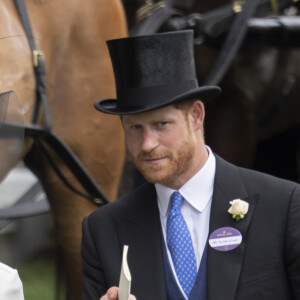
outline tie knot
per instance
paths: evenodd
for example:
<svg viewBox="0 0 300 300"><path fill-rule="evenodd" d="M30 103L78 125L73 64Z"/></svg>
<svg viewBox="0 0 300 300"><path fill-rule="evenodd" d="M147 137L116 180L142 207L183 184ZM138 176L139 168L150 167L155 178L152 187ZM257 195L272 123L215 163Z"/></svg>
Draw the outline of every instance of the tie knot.
<svg viewBox="0 0 300 300"><path fill-rule="evenodd" d="M180 213L180 208L183 201L183 198L181 194L177 191L175 191L171 196L170 200L171 202L171 211L179 211Z"/></svg>

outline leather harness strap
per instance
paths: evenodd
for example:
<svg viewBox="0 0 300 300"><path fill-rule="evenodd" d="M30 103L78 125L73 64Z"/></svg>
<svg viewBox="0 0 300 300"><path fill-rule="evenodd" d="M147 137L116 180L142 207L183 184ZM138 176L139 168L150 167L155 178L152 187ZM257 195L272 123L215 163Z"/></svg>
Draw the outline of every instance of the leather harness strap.
<svg viewBox="0 0 300 300"><path fill-rule="evenodd" d="M225 41L222 46L221 51L215 64L205 80L204 85L218 85L221 81L229 68L244 40L248 31L248 21L255 14L262 15L274 10L274 6L270 0L249 0L245 1L240 1L241 11L237 13L233 10L232 4L227 4L203 14L193 14L186 17L181 12L166 5L150 14L134 26L130 32L131 36L138 35L152 34L156 32L178 30L189 29L193 29L195 33L195 42L200 42L204 39L212 43L222 35L227 34ZM281 11L293 3L293 0L276 0L276 12Z"/></svg>
<svg viewBox="0 0 300 300"><path fill-rule="evenodd" d="M258 5L261 0L247 0L243 6L242 10L235 18L230 30L222 47L222 49L214 66L205 80L204 85L218 85L226 73L231 64L235 57L246 35L248 27L247 23L248 19L252 17L256 12Z"/></svg>
<svg viewBox="0 0 300 300"><path fill-rule="evenodd" d="M137 36L157 33L163 25L168 19L176 17L183 18L183 15L178 11L170 7L166 6L163 6L158 9L154 11L148 16L143 19L140 20L136 25L131 28L130 32L130 36Z"/></svg>
<svg viewBox="0 0 300 300"><path fill-rule="evenodd" d="M45 63L41 52L37 49L31 27L30 22L24 0L14 0L33 55L33 63L36 82L36 99L34 111L32 119L32 124L25 125L25 135L28 137L33 137L36 142L40 144L43 151L53 169L61 179L65 185L77 194L88 199L98 206L101 206L109 202L109 200L72 151L60 138L51 131L52 127L50 114L47 97L47 83L46 78ZM44 145L45 142L58 155L80 183L87 193L88 194L83 193L77 189L68 181L52 158L50 153ZM41 104L43 108L45 123L44 128L36 124L39 111Z"/></svg>
<svg viewBox="0 0 300 300"><path fill-rule="evenodd" d="M45 129L51 130L52 127L50 113L46 94L47 90L47 86L45 66L44 59L43 60L42 52L37 49L31 27L25 4L23 0L15 0L15 3L29 43L32 52L32 56L35 76L36 82L36 101L33 115L32 119L32 123L36 123L37 121L40 105L42 105L44 110L45 124Z"/></svg>

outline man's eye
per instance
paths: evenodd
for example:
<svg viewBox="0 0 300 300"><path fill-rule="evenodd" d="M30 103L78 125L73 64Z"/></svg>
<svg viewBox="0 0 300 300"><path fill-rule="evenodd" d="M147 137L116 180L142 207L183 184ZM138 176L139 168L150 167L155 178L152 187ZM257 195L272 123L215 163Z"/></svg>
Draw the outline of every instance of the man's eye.
<svg viewBox="0 0 300 300"><path fill-rule="evenodd" d="M137 130L141 128L141 125L137 125L139 124L135 125L134 125L130 127L134 130Z"/></svg>
<svg viewBox="0 0 300 300"><path fill-rule="evenodd" d="M169 122L163 121L162 122L158 122L157 125L160 127L164 127L169 124Z"/></svg>

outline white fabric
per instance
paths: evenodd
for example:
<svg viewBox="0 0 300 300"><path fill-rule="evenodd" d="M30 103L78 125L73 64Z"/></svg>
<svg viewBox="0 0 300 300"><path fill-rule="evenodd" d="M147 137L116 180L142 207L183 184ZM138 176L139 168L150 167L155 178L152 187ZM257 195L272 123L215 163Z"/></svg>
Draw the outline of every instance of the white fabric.
<svg viewBox="0 0 300 300"><path fill-rule="evenodd" d="M216 160L210 148L208 146L209 155L208 159L202 168L187 182L178 190L185 200L182 205L181 210L183 216L186 222L192 237L193 246L195 250L197 265L197 269L199 269L200 263L207 240L209 231L209 223L215 173L216 165ZM164 239L166 245L166 225L168 212L170 208L169 205L169 199L174 190L160 184L155 184L157 194L157 198ZM174 276L178 282L176 274L168 247L166 247L169 259Z"/></svg>
<svg viewBox="0 0 300 300"><path fill-rule="evenodd" d="M0 300L24 300L23 287L22 283L18 274L18 271L2 263L0 263Z"/></svg>

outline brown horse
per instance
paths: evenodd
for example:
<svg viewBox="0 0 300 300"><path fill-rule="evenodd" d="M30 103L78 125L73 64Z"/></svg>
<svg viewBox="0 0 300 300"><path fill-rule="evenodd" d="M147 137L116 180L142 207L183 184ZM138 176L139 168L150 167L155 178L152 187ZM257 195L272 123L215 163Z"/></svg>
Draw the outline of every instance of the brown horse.
<svg viewBox="0 0 300 300"><path fill-rule="evenodd" d="M295 170L297 157L296 149L299 138L300 103L298 99L300 94L300 54L298 49L278 48L262 45L252 46L256 39L252 37L251 43L244 44L222 80L219 84L223 91L221 97L216 101L207 105L206 128L206 141L214 151L226 159L241 166L256 168L283 177L299 181ZM171 0L161 1L141 1L123 0L128 18L129 30L138 25L134 19L134 14L141 5L162 2L176 9L186 17L192 14L204 14L220 7L237 1L196 1L192 0L182 1ZM205 39L201 45L195 45L195 55L199 84L203 83L216 62L225 36L221 36L216 43L207 43ZM260 13L259 17L266 17L270 14L274 15L270 9L264 13ZM164 31L167 29L163 26L157 31ZM279 143L275 144L276 137L280 137ZM257 150L265 150L264 153ZM148 23L148 28L152 27Z"/></svg>
<svg viewBox="0 0 300 300"><path fill-rule="evenodd" d="M97 99L114 97L114 79L105 40L126 36L127 32L126 23L122 5L118 0L92 0L88 1L60 0L25 0L36 44L39 49L43 51L46 65L48 86L47 93L54 132L71 148L110 200L116 199L124 160L124 148L123 137L119 119L113 116L101 114L93 109L93 104ZM39 178L51 203L58 243L63 253L74 299L81 299L81 271L80 258L81 224L82 218L97 207L91 202L69 191L52 170L38 148L32 147L33 139L27 138L22 157L26 156L27 164ZM32 55L13 0L2 0L0 4L0 58L1 62L0 77L0 93L13 89L18 96L24 115L24 124L30 123L33 111L36 85L33 70ZM69 181L80 188L72 173L63 169ZM40 124L44 123L41 117Z"/></svg>

